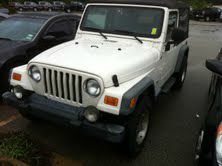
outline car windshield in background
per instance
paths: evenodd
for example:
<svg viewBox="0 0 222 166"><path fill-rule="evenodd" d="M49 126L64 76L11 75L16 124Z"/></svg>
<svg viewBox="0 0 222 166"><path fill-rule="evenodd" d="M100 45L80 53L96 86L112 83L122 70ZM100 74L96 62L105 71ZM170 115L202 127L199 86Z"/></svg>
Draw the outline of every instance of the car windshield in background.
<svg viewBox="0 0 222 166"><path fill-rule="evenodd" d="M98 32L101 33L108 33L124 35L131 35L141 37L157 38L160 36L162 29L164 13L164 10L155 8L128 7L106 6L89 6L86 11L81 26L81 30Z"/></svg>
<svg viewBox="0 0 222 166"><path fill-rule="evenodd" d="M10 18L6 20L1 21L0 24L0 39L6 39L16 41L32 41L33 39L39 31L42 26L46 20L44 19L34 19L30 18L14 17L15 18Z"/></svg>

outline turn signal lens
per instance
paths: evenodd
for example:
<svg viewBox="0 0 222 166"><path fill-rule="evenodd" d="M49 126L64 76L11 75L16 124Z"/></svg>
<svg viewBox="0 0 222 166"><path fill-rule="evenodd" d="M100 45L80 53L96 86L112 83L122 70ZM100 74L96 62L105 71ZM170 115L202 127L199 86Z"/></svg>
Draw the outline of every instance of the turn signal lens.
<svg viewBox="0 0 222 166"><path fill-rule="evenodd" d="M118 98L111 97L109 96L105 96L104 103L111 106L117 106L118 104Z"/></svg>
<svg viewBox="0 0 222 166"><path fill-rule="evenodd" d="M20 75L22 74L14 73L13 72L12 79L17 81L21 81L22 76Z"/></svg>
<svg viewBox="0 0 222 166"><path fill-rule="evenodd" d="M221 135L222 133L222 123L220 123L220 125L218 127L217 131L217 135Z"/></svg>
<svg viewBox="0 0 222 166"><path fill-rule="evenodd" d="M131 101L130 105L130 109L132 109L134 106L136 102L136 99L134 97Z"/></svg>

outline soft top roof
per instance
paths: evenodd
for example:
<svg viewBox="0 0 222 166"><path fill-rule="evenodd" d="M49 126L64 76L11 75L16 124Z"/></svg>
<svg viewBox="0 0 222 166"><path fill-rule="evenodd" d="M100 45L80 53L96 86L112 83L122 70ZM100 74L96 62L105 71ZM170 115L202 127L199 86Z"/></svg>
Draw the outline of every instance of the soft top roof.
<svg viewBox="0 0 222 166"><path fill-rule="evenodd" d="M89 0L89 3L113 3L126 4L130 4L147 5L160 6L167 7L172 9L183 8L188 8L190 7L186 4L181 2L177 2L177 0Z"/></svg>

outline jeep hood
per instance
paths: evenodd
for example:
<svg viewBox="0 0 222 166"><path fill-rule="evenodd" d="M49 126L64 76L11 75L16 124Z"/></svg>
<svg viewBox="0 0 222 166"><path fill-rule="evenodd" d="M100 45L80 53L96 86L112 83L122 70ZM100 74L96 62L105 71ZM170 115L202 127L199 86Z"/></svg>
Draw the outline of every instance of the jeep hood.
<svg viewBox="0 0 222 166"><path fill-rule="evenodd" d="M68 42L53 48L44 52L38 56L33 59L30 63L38 63L61 67L84 72L89 73L95 75L99 77L103 80L105 87L113 86L112 78L113 74L118 76L119 83L123 83L136 77L147 72L158 60L158 51L145 43L143 44L136 41L132 43L111 41L107 40L98 40L97 42L88 40L78 40L74 41Z"/></svg>

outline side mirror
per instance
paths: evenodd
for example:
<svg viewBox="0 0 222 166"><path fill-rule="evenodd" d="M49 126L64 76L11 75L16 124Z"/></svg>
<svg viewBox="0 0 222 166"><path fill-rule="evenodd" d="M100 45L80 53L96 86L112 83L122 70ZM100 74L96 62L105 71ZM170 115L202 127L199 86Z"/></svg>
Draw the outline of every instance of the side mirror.
<svg viewBox="0 0 222 166"><path fill-rule="evenodd" d="M222 62L218 60L214 59L212 60L207 60L206 62L206 66L208 69L209 70L213 72L222 76Z"/></svg>
<svg viewBox="0 0 222 166"><path fill-rule="evenodd" d="M171 37L174 42L179 43L183 41L184 40L185 40L187 34L182 30L178 28L175 28L172 33Z"/></svg>
<svg viewBox="0 0 222 166"><path fill-rule="evenodd" d="M48 42L55 40L56 37L52 35L47 35L43 37L42 40Z"/></svg>

